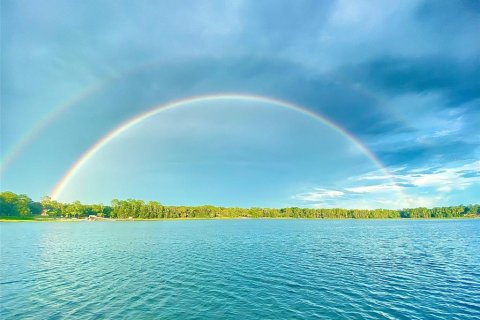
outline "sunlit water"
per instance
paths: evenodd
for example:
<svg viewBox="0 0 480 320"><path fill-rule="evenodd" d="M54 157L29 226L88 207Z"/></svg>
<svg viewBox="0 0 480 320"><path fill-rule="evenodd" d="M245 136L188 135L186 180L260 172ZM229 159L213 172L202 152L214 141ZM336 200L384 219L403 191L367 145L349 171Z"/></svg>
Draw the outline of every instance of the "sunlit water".
<svg viewBox="0 0 480 320"><path fill-rule="evenodd" d="M1 241L0 319L87 319L98 318L155 319L302 319L323 318L346 319L480 319L480 220L388 221L248 220L206 220L198 221L38 223L4 223L0 225Z"/></svg>

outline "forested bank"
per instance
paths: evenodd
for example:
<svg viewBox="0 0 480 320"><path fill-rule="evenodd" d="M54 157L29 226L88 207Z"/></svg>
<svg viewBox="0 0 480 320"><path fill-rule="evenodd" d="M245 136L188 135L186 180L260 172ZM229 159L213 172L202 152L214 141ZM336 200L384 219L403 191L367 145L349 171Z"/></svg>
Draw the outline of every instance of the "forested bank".
<svg viewBox="0 0 480 320"><path fill-rule="evenodd" d="M1 192L0 197L0 216L7 217L29 217L42 215L54 218L82 218L94 215L99 217L125 219L164 219L187 218L306 218L333 219L370 219L393 218L447 218L480 217L480 205L463 205L447 207L423 208L410 208L398 210L382 209L369 210L365 209L349 209L333 208L325 209L301 208L295 207L278 209L272 208L249 208L205 206L164 206L160 203L155 201L145 202L141 200L130 199L126 200L112 200L110 205L98 204L83 204L78 201L70 203L62 203L46 197L39 202L34 201L25 195L19 195L12 192Z"/></svg>

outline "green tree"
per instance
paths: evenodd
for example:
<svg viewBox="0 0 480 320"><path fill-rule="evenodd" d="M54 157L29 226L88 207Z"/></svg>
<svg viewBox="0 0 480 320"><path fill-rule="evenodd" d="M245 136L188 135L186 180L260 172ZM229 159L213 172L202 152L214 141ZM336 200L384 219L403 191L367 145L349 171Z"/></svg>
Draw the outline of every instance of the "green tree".
<svg viewBox="0 0 480 320"><path fill-rule="evenodd" d="M26 216L38 213L38 207L36 203L32 201L29 197L23 194L18 195L12 192L0 192L0 215L9 216Z"/></svg>

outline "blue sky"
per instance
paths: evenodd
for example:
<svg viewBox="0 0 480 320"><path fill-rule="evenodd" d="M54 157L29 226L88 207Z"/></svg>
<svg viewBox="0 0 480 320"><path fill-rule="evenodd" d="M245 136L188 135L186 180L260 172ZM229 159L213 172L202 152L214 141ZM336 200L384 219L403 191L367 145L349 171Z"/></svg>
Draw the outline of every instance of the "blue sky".
<svg viewBox="0 0 480 320"><path fill-rule="evenodd" d="M122 134L100 151L78 172L59 197L63 201L107 202L112 198L135 197L170 204L210 204L244 206L379 207L394 208L478 203L480 187L480 43L476 36L480 27L480 5L478 1L370 1L122 1L1 1L1 140L2 162L1 189L28 194L36 199L48 194L77 159L100 138L126 120L157 105L194 96L233 92L281 99L302 106L331 120L349 132L375 154L387 170L382 170L348 138L322 123L300 114L262 103L246 104L235 100L181 107L158 115Z"/></svg>

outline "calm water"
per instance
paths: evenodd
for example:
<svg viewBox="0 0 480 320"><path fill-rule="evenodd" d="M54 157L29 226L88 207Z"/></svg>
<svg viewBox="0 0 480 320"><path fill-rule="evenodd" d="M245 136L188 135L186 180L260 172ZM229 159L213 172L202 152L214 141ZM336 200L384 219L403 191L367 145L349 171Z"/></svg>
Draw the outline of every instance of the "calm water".
<svg viewBox="0 0 480 320"><path fill-rule="evenodd" d="M40 223L0 223L1 240L0 319L88 319L97 318L158 319L298 319L326 318L343 319L480 319L480 220L384 221L248 220L197 221Z"/></svg>

